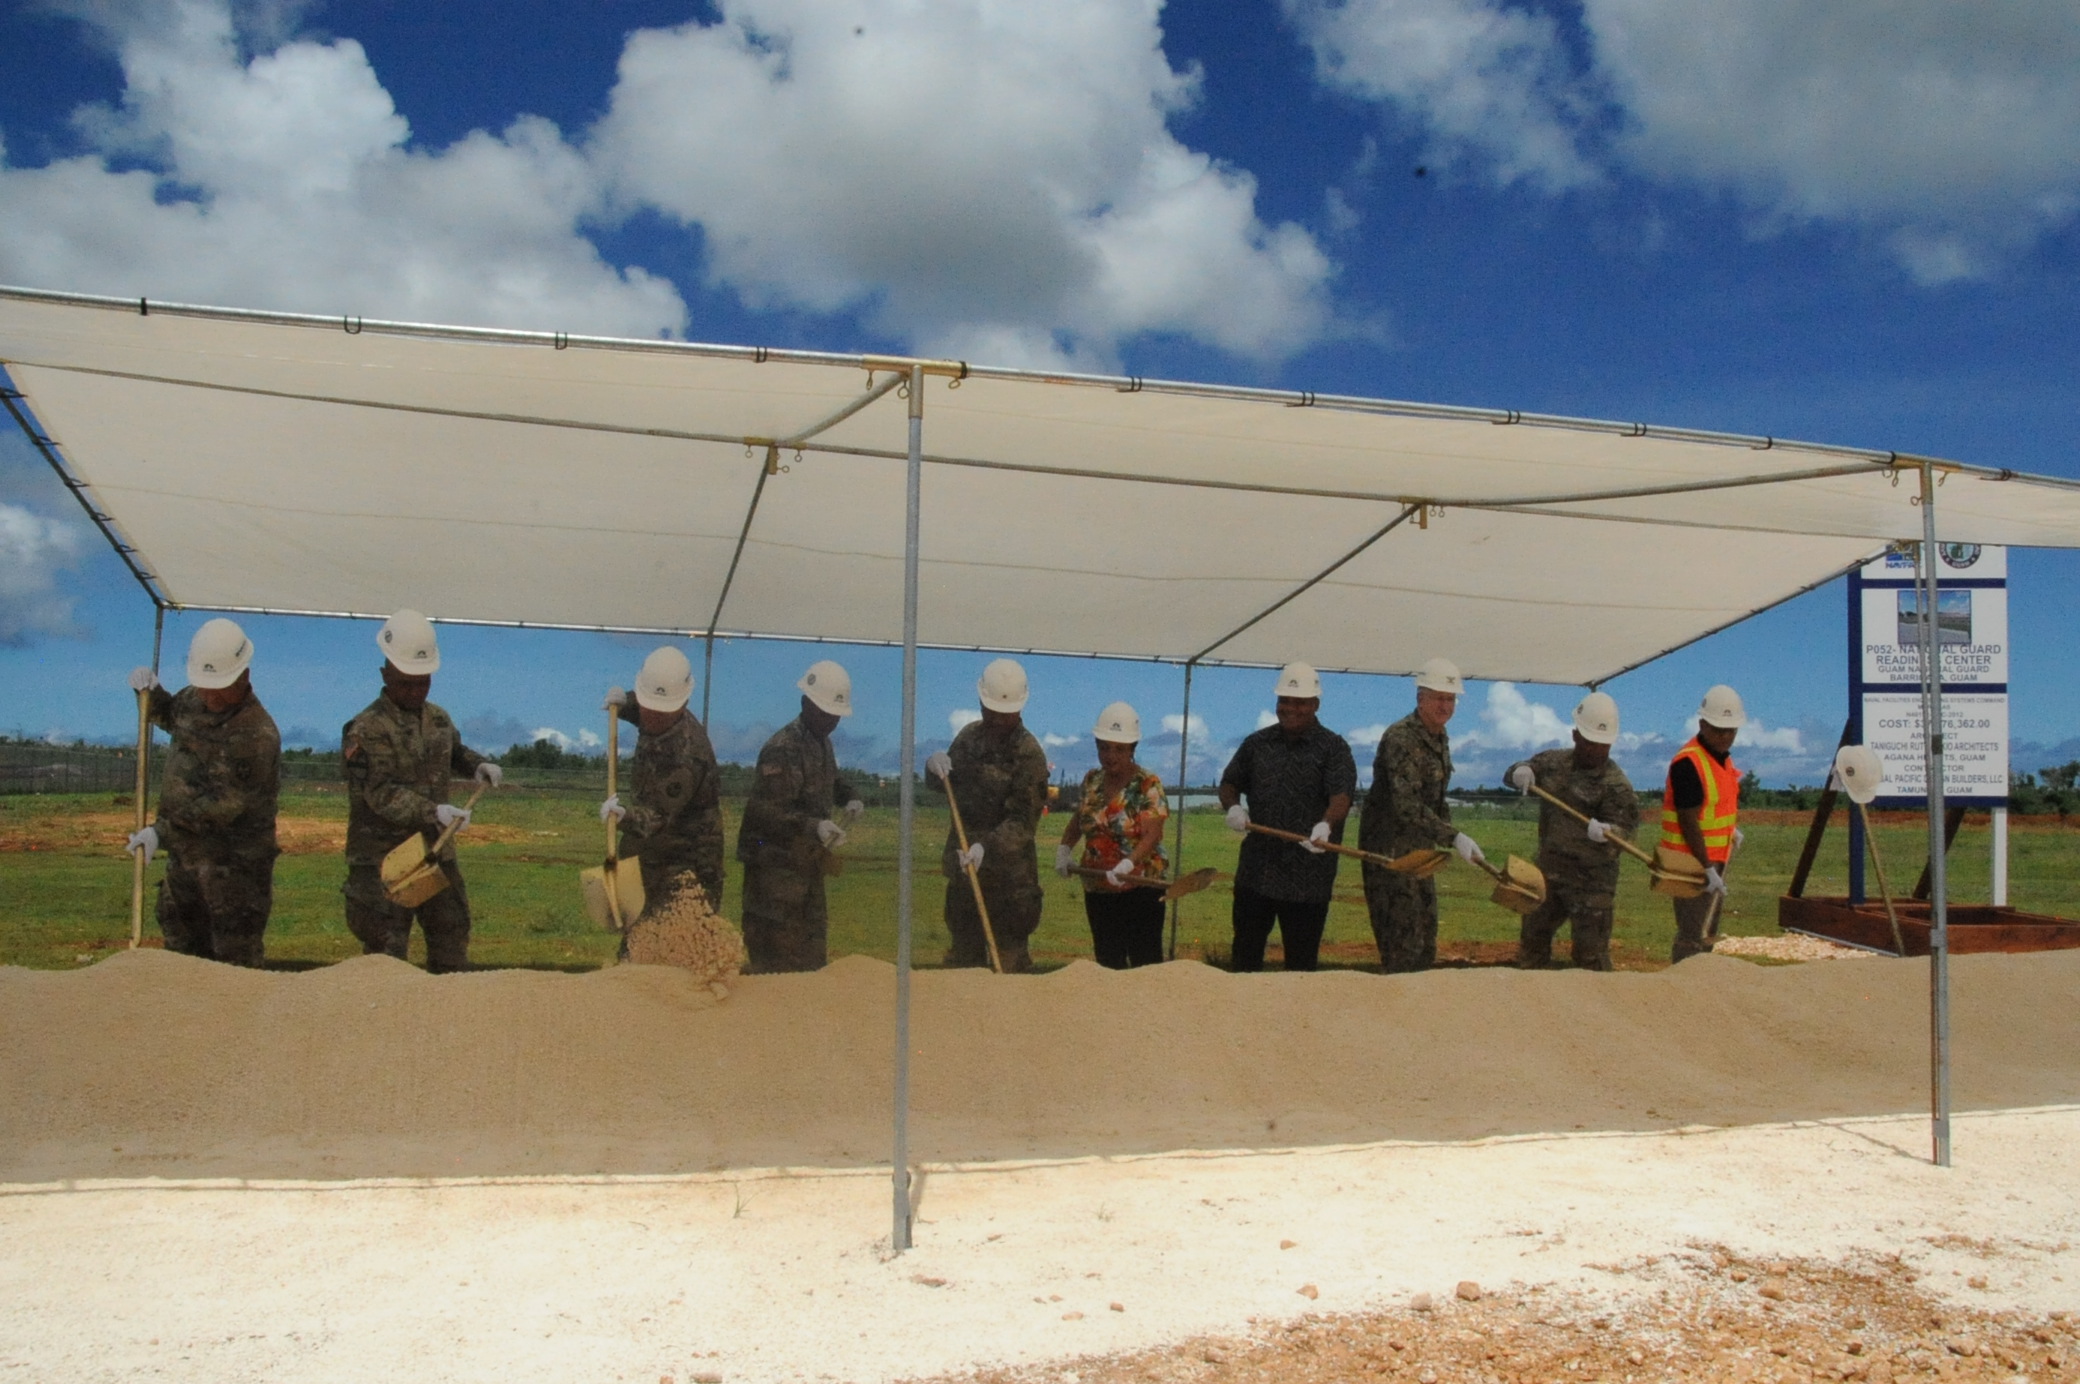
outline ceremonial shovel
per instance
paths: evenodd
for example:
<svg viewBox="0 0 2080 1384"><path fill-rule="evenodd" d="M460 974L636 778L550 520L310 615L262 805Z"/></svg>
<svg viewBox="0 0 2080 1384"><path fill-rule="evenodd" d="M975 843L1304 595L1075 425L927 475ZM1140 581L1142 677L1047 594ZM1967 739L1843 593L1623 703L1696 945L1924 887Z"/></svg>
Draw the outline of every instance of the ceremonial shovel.
<svg viewBox="0 0 2080 1384"><path fill-rule="evenodd" d="M1881 895L1885 905L1897 954L1903 958L1906 954L1901 930L1866 805L1877 795L1884 778L1883 766L1877 755L1866 746L1842 746L1835 757L1835 771L1864 827L1864 837L1875 867Z"/></svg>
<svg viewBox="0 0 2080 1384"><path fill-rule="evenodd" d="M1250 822L1246 830L1283 840L1299 843L1310 843L1327 852L1351 857L1396 872L1424 879L1435 874L1451 859L1451 851L1432 849L1416 849L1394 858L1331 842L1314 842L1310 836Z"/></svg>
<svg viewBox="0 0 2080 1384"><path fill-rule="evenodd" d="M1646 865L1653 879L1652 891L1680 898L1695 897L1705 891L1703 874L1689 855L1665 850L1662 859L1651 856L1616 830L1606 827L1606 839ZM1587 815L1533 783L1528 790L1586 825L1591 820ZM1668 868L1668 856L1687 862L1690 868Z"/></svg>
<svg viewBox="0 0 2080 1384"><path fill-rule="evenodd" d="M993 971L999 974L1003 971L999 952L985 902L976 867L963 859L963 866L971 887L985 937ZM963 856L968 852L969 844L949 775L943 778L952 819Z"/></svg>
<svg viewBox="0 0 2080 1384"><path fill-rule="evenodd" d="M1130 875L1116 882L1126 887L1163 887L1162 901L1167 902L1205 890L1220 873L1212 867L1205 867L1169 881L1156 877ZM1088 867L1073 867L1073 873L1089 878L1111 880L1109 871Z"/></svg>
<svg viewBox="0 0 2080 1384"><path fill-rule="evenodd" d="M459 829L464 817L458 816L442 829L429 849L421 832L414 832L384 857L379 871L388 899L399 907L416 908L448 887L447 877L440 867L438 856ZM466 814L472 811L486 789L481 780L462 810Z"/></svg>
<svg viewBox="0 0 2080 1384"><path fill-rule="evenodd" d="M609 815L606 821L606 854L603 866L584 869L580 876L581 889L587 913L597 925L617 931L625 931L628 924L641 914L646 904L639 867L625 876L618 873L618 818ZM607 794L610 799L617 795L619 714L617 708L608 711L607 752Z"/></svg>

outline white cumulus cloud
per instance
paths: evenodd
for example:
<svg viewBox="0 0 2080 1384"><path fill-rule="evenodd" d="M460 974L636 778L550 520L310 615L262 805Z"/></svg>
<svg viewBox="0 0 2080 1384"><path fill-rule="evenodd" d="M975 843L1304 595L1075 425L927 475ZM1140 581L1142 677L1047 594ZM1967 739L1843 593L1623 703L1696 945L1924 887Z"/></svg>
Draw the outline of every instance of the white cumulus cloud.
<svg viewBox="0 0 2080 1384"><path fill-rule="evenodd" d="M1428 161L1447 166L1471 152L1483 155L1497 182L1523 181L1556 190L1599 181L1602 173L1576 146L1586 104L1552 19L1524 8L1479 0L1283 0L1284 11L1313 51L1322 81L1366 99L1391 104L1421 119L1429 135Z"/></svg>
<svg viewBox="0 0 2080 1384"><path fill-rule="evenodd" d="M951 734L956 734L967 725L981 720L981 712L973 707L960 707L948 712L948 722Z"/></svg>
<svg viewBox="0 0 2080 1384"><path fill-rule="evenodd" d="M1328 260L1303 228L1258 220L1253 177L1181 145L1167 123L1196 99L1197 73L1174 71L1162 52L1158 0L1054 0L1045 6L990 0L720 0L718 20L631 34L594 148L625 207L654 206L703 232L710 278L754 306L863 311L874 325L933 351L1004 363L1109 362L1119 341L1144 332L1177 332L1241 355L1278 358L1314 340L1325 327Z"/></svg>
<svg viewBox="0 0 2080 1384"><path fill-rule="evenodd" d="M1480 712L1481 727L1453 739L1469 748L1524 750L1571 743L1572 722L1553 707L1528 699L1512 682L1497 682L1489 685L1485 704Z"/></svg>
<svg viewBox="0 0 2080 1384"><path fill-rule="evenodd" d="M602 190L591 164L548 120L522 116L501 133L478 131L437 152L409 149L407 125L354 40L292 40L249 58L226 0L143 0L81 7L115 49L126 82L120 105L87 107L74 117L93 152L32 169L8 166L0 148L0 280L42 286L301 310L644 335L684 326L684 306L672 285L637 268L622 273L604 261L578 226L599 209ZM281 6L262 7L271 29L286 18Z"/></svg>
<svg viewBox="0 0 2080 1384"><path fill-rule="evenodd" d="M73 598L61 590L56 576L81 558L82 531L79 525L44 517L23 506L0 502L0 646L22 646L39 637L76 634L73 616Z"/></svg>
<svg viewBox="0 0 2080 1384"><path fill-rule="evenodd" d="M1211 736L1210 727L1202 716L1194 714L1190 717L1188 739L1194 742L1208 740ZM1162 731L1169 734L1177 734L1186 729L1186 719L1180 714L1166 714L1159 719Z"/></svg>
<svg viewBox="0 0 2080 1384"><path fill-rule="evenodd" d="M1583 0L1575 42L1549 16L1501 0L1283 0L1288 16L1315 52L1322 81L1389 107L1437 146L1436 158L1475 155L1496 179L1566 190L1618 170L1741 199L1760 232L1809 221L1847 226L1873 238L1923 285L1983 275L2080 212L2080 9L2067 0L2006 0L1993 6L1914 0L1884 4L1798 5L1775 0Z"/></svg>

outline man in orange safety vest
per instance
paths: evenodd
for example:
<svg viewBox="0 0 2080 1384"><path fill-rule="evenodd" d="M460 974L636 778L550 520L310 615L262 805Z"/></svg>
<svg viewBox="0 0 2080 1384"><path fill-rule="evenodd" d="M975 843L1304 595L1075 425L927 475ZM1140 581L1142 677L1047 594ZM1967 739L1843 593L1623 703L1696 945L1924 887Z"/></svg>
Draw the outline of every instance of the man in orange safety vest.
<svg viewBox="0 0 2080 1384"><path fill-rule="evenodd" d="M1706 891L1694 898L1672 898L1676 923L1671 962L1713 949L1705 930L1713 915L1715 899L1723 907L1725 865L1742 836L1737 824L1740 773L1730 758L1731 747L1746 719L1742 700L1735 690L1723 684L1709 688L1700 707L1697 734L1678 751L1670 765L1664 790L1661 845L1688 854L1705 866Z"/></svg>

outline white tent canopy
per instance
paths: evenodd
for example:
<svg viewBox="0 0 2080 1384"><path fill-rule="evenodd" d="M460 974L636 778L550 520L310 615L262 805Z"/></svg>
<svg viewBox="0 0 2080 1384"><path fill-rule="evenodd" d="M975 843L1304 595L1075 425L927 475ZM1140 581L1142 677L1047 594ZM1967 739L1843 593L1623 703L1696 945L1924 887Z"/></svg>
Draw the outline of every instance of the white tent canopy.
<svg viewBox="0 0 2080 1384"><path fill-rule="evenodd" d="M905 443L900 360L315 318L0 289L0 360L53 447L52 457L166 606L380 616L407 604L449 620L889 642L902 638ZM1895 454L1648 427L1280 392L993 370L929 363L918 624L925 645L1259 664L1302 658L1324 668L1396 674L1442 652L1475 677L1575 683L1601 680L1823 582L1896 540L1918 540L1922 521ZM2080 545L2080 486L1948 464L1940 504L1946 541Z"/></svg>
<svg viewBox="0 0 2080 1384"><path fill-rule="evenodd" d="M1198 662L1285 663L1392 674L1445 654L1473 677L1596 682L1819 584L1894 542L1948 542L2080 547L2080 483L1886 453L1582 420L1270 391L972 368L966 364L327 319L0 288L0 361L13 383L3 402L165 608L379 616L408 604L448 620L904 643L899 845L893 1247L911 1243L907 1136L916 648L924 644L1176 660ZM1934 1159L1949 1163L1948 1008L1941 734L1929 736ZM1943 725L1931 622L1923 622L1923 724ZM1934 564L1923 564L1922 608L1936 609Z"/></svg>

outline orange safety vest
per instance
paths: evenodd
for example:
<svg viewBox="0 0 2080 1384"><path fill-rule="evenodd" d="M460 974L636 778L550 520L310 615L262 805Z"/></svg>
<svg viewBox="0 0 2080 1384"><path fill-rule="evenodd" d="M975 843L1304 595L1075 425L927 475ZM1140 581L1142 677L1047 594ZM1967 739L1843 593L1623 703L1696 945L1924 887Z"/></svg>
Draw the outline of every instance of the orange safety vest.
<svg viewBox="0 0 2080 1384"><path fill-rule="evenodd" d="M1704 786L1705 800L1699 815L1699 824L1710 863L1723 864L1728 860L1738 815L1740 773L1729 757L1722 765L1694 737L1676 753L1664 789L1661 844L1688 855L1690 849L1682 834L1673 794L1673 765L1687 758L1696 769Z"/></svg>

